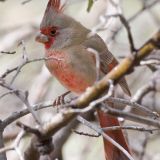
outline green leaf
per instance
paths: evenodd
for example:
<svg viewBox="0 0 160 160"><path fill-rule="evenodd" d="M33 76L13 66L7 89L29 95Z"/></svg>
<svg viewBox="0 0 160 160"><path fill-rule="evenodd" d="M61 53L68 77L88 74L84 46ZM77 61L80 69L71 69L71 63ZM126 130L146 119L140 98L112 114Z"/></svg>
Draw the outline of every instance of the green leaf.
<svg viewBox="0 0 160 160"><path fill-rule="evenodd" d="M94 3L94 0L88 0L88 3L87 12L91 12L90 11Z"/></svg>

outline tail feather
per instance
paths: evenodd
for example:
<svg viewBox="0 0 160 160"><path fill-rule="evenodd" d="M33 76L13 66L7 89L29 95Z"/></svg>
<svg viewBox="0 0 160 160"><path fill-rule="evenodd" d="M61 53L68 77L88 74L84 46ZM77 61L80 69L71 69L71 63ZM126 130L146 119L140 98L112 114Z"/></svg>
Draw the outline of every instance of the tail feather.
<svg viewBox="0 0 160 160"><path fill-rule="evenodd" d="M119 84L126 95L127 94L129 96L131 96L131 92L130 91L127 83L125 78L124 77L119 80Z"/></svg>
<svg viewBox="0 0 160 160"><path fill-rule="evenodd" d="M106 140L104 138L104 147L106 160L128 160L128 158L115 146ZM105 113L101 111L98 111L98 115L101 127L103 128L104 127L118 126L120 125L118 119L109 115L108 115ZM130 153L130 151L123 134L122 130L118 130L116 131L108 131L105 133L109 136L119 144Z"/></svg>
<svg viewBox="0 0 160 160"><path fill-rule="evenodd" d="M115 146L106 140L104 138L104 145L106 160L128 160L128 158ZM98 115L100 124L102 128L105 127L119 126L120 125L118 119L107 114L101 111L98 111ZM109 136L119 144L127 151L130 153L130 151L123 134L122 130L119 130L115 131L108 131L105 133ZM108 58L103 59L102 71L105 73L107 73L106 67L107 68L109 69L109 71L113 69L118 63L116 59L114 58L110 52L107 54ZM131 94L128 85L124 77L123 77L119 80L119 84L126 95L127 94L129 97ZM114 106L111 102L110 105L111 106L115 107ZM110 62L107 60L112 60L112 62L108 63Z"/></svg>

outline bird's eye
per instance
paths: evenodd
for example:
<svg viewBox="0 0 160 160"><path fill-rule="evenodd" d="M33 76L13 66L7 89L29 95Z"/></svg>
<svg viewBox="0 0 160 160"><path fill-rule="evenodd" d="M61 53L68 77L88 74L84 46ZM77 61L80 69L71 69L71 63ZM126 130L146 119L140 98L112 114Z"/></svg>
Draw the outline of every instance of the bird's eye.
<svg viewBox="0 0 160 160"><path fill-rule="evenodd" d="M56 35L57 31L57 30L54 26L52 29L51 27L50 34L50 35L54 37Z"/></svg>

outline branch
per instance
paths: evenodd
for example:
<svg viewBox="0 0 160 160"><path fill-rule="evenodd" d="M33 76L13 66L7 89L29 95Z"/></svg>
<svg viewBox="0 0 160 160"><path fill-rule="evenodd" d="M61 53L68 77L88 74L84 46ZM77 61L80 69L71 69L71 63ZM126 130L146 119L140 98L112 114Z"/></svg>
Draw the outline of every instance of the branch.
<svg viewBox="0 0 160 160"><path fill-rule="evenodd" d="M24 0L25 1L21 2L23 6L24 5L30 2L31 1L33 0Z"/></svg>
<svg viewBox="0 0 160 160"><path fill-rule="evenodd" d="M159 128L155 128L149 129L151 128L146 128L139 126L114 126L110 127L102 128L103 131L114 131L123 129L126 130L134 130L144 132L148 132L152 134L154 130L155 131L156 131L160 130Z"/></svg>
<svg viewBox="0 0 160 160"><path fill-rule="evenodd" d="M104 113L105 111L106 113L116 117L121 117L126 119L129 120L140 123L153 126L160 128L160 124L159 120L152 120L154 119L144 117L130 113L129 113L116 109L110 107L105 105L105 107L104 105L102 109Z"/></svg>
<svg viewBox="0 0 160 160"><path fill-rule="evenodd" d="M139 65L140 61L145 57L150 54L153 50L160 47L160 31L159 31L147 42L146 42L144 46L140 48L136 55L130 55L127 57L118 65L110 72L98 82L93 86L88 88L86 92L80 96L77 100L75 100L72 104L79 107L86 106L92 101L98 97L98 96L102 95L105 90L108 89L109 85L109 84L108 80L110 79L114 81L114 83L117 83L120 78L121 78L129 72L133 70L135 66Z"/></svg>
<svg viewBox="0 0 160 160"><path fill-rule="evenodd" d="M134 160L130 154L119 144L106 134L105 135L105 131L104 133L103 130L97 126L94 125L83 118L79 116L77 116L77 120L83 124L87 126L95 131L99 134L100 134L108 141L115 146L121 151L122 151L123 154L127 156L126 157L130 160Z"/></svg>
<svg viewBox="0 0 160 160"><path fill-rule="evenodd" d="M132 34L129 23L126 19L122 14L116 14L112 15L107 15L104 17L108 19L109 18L115 17L113 18L119 17L119 18L121 22L125 28L127 32L129 42L130 48L130 52L132 53L137 51L137 49L135 47Z"/></svg>
<svg viewBox="0 0 160 160"><path fill-rule="evenodd" d="M0 53L5 54L15 54L17 52L15 51L10 52L2 51L0 52Z"/></svg>
<svg viewBox="0 0 160 160"><path fill-rule="evenodd" d="M16 71L16 73L14 77L13 79L12 77L12 81L14 81L17 76L20 72L22 68L26 65L30 63L41 61L54 60L60 61L63 59L60 59L52 57L48 58L50 57L41 57L43 58L31 59L27 59L23 62L21 62L23 63L11 69L9 69L0 76L0 78L4 78L10 74L11 73L15 71Z"/></svg>
<svg viewBox="0 0 160 160"><path fill-rule="evenodd" d="M129 105L129 107L133 108L131 109L135 108L136 109L144 112L148 114L147 115L151 116L155 118L158 118L159 116L160 115L156 112L153 112L153 111L149 109L144 106L140 105L141 104L135 103L138 101L133 101L133 99L131 100L122 99L120 98L110 97L106 99L106 101L119 104L123 104L124 106ZM127 111L126 108L125 111Z"/></svg>
<svg viewBox="0 0 160 160"><path fill-rule="evenodd" d="M1 84L0 82L0 86L2 86L2 87L7 89L11 91L13 91L13 92L16 96L17 97L24 103L30 112L30 114L31 112L36 122L40 125L41 125L41 122L39 118L32 108L30 104L28 99L28 95L29 93L27 91L23 92L24 91L17 90L12 87L6 83L5 82L4 80ZM14 91L16 90L17 92Z"/></svg>
<svg viewBox="0 0 160 160"><path fill-rule="evenodd" d="M140 88L135 94L132 98L132 102L141 102L142 98L147 94L152 91L158 91L156 92L160 91L159 86L160 72L160 70L157 70L152 77L153 78L150 78L149 82Z"/></svg>
<svg viewBox="0 0 160 160"><path fill-rule="evenodd" d="M3 125L1 120L0 123L0 148L3 148L4 147L4 143L3 132L4 130ZM0 159L3 160L7 160L6 154L5 153L1 153L3 154L0 154Z"/></svg>
<svg viewBox="0 0 160 160"><path fill-rule="evenodd" d="M20 111L12 113L12 114L5 119L3 120L3 124L4 128L15 121L24 116L30 113L27 107L26 109L24 109ZM50 102L36 104L31 106L32 107L34 111L40 110L48 107L52 107L52 102L48 101Z"/></svg>
<svg viewBox="0 0 160 160"><path fill-rule="evenodd" d="M147 5L143 5L143 7L141 9L128 19L127 20L128 23L134 20L141 14L148 9L152 8L154 6L158 3L159 3L159 0L154 0L154 1ZM113 35L112 38L112 39L116 39L115 38L117 34L122 28L122 26L120 26Z"/></svg>
<svg viewBox="0 0 160 160"><path fill-rule="evenodd" d="M0 148L0 154L1 154L8 151L13 150L15 150L18 155L20 159L20 160L24 160L24 159L21 152L18 147L19 147L20 142L25 133L23 129L21 132L20 131L16 138L12 144L6 147L2 148Z"/></svg>

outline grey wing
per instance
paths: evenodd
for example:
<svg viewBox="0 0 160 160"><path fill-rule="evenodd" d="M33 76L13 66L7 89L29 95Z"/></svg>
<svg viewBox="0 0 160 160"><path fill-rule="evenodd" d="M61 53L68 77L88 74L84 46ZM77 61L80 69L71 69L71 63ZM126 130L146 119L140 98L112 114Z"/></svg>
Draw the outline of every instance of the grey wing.
<svg viewBox="0 0 160 160"><path fill-rule="evenodd" d="M87 47L91 48L95 50L99 53L100 63L100 68L103 73L106 74L114 68L118 63L118 61L116 59L108 49L106 45L102 39L101 38L101 37L96 34L86 39L86 41L82 44L86 47ZM119 80L119 84L125 93L130 96L131 94L127 83L124 77Z"/></svg>

